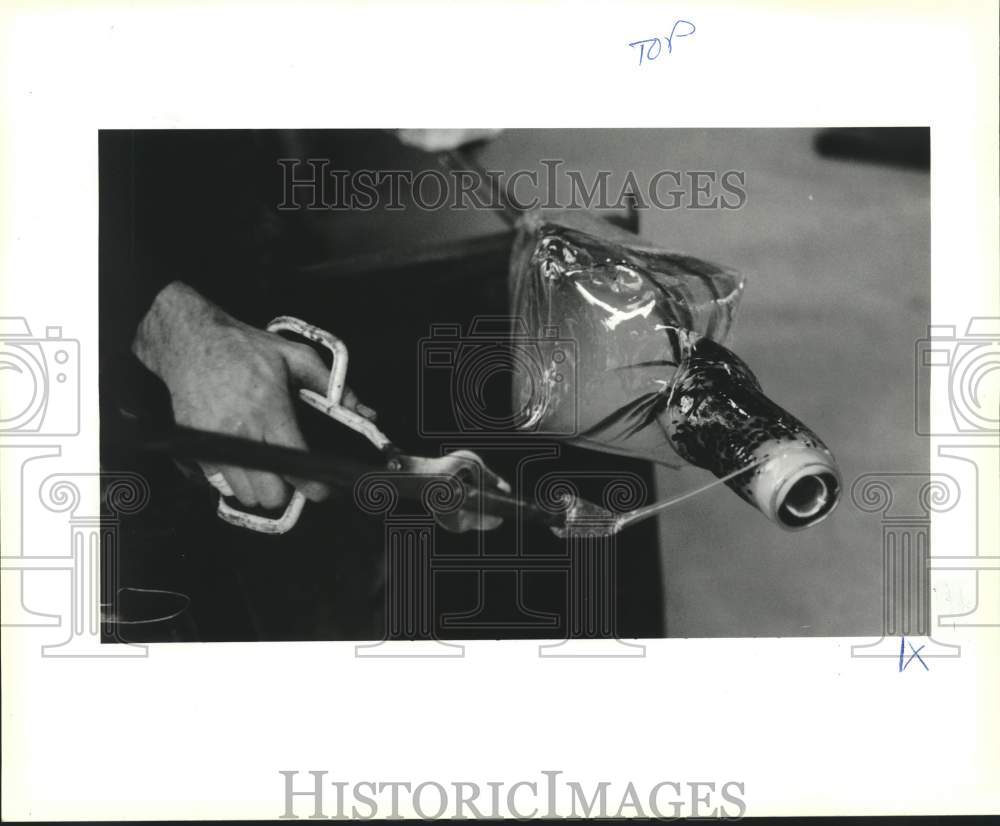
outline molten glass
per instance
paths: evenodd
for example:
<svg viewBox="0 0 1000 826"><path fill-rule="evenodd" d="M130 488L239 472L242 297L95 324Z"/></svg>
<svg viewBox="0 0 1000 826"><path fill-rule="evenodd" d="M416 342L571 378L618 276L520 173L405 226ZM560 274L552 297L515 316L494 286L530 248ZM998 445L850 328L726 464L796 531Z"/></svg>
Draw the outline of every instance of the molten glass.
<svg viewBox="0 0 1000 826"><path fill-rule="evenodd" d="M824 444L803 424L766 397L750 368L725 346L745 284L739 273L692 257L659 250L589 214L580 212L544 213L535 210L521 219L511 261L512 309L535 342L540 364L518 359L514 369L514 403L522 412L520 429L557 434L585 447L677 465L677 457L710 471L769 518L789 529L811 526L829 514L837 502L841 484L835 460Z"/></svg>

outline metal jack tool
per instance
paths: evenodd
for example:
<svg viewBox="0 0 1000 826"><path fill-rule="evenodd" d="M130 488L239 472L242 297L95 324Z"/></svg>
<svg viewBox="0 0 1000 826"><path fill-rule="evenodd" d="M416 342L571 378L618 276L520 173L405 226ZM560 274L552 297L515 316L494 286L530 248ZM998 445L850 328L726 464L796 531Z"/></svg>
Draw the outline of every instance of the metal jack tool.
<svg viewBox="0 0 1000 826"><path fill-rule="evenodd" d="M347 345L330 333L296 318L284 316L272 320L267 331L293 333L323 346L331 352L332 363L326 394L300 388L301 401L361 434L383 455L384 463L363 462L348 457L299 450L176 426L167 432L136 434L139 450L206 462L233 464L348 487L355 486L364 475L374 473L388 474L403 498L421 498L423 485L429 476L451 480L469 513L477 509L481 515L511 517L517 514L522 520L546 525L559 537L610 535L652 517L682 501L723 483L752 469L757 462L679 496L619 514L581 498L568 496L557 509L541 507L538 503L517 498L504 480L488 468L477 454L463 449L440 457L423 457L404 454L371 420L342 405L348 364ZM216 513L224 522L266 534L283 534L295 527L306 502L305 495L297 489L279 518L243 511L226 501L229 492L218 481L209 480L221 491ZM436 522L449 531L460 532L471 527L456 511L435 513Z"/></svg>
<svg viewBox="0 0 1000 826"><path fill-rule="evenodd" d="M481 459L470 451L457 451L441 457L421 457L406 455L369 419L341 405L348 365L347 346L332 334L297 318L282 315L269 323L267 330L273 333L291 333L303 337L328 349L332 357L330 376L325 396L306 388L299 391L300 400L365 437L385 456L385 470L418 476L462 477L471 483L478 474L487 487L495 487L505 494L510 492L509 485L488 469ZM245 512L230 504L221 491L217 510L218 516L228 523L263 533L282 534L295 527L307 499L301 491L295 490L282 515L276 518ZM436 519L448 530L459 530L456 516L441 513Z"/></svg>

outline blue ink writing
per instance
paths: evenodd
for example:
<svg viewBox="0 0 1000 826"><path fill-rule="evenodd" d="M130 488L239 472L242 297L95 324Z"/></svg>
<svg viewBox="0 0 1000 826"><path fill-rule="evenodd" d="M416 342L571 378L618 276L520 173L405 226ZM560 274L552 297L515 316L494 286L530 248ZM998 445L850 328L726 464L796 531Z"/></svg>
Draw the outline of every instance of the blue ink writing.
<svg viewBox="0 0 1000 826"><path fill-rule="evenodd" d="M666 43L667 54L672 54L673 47L675 39L679 39L694 34L696 30L694 24L686 20L676 20L671 29L670 34L662 38L656 37L630 42L629 47L639 47L639 65L657 59L662 52L663 44Z"/></svg>
<svg viewBox="0 0 1000 826"><path fill-rule="evenodd" d="M901 641L899 661L899 673L903 672L913 660L915 657L928 672L929 668L922 658L919 653L925 646L923 645L916 649L909 643L911 653L904 663L905 647L906 642L905 637L901 637Z"/></svg>

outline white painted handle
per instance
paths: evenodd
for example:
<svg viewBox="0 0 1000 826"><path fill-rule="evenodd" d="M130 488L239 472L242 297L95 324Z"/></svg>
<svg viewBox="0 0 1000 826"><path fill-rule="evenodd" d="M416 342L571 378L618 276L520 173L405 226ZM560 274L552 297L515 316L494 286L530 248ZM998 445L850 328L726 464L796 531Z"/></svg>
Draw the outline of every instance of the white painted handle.
<svg viewBox="0 0 1000 826"><path fill-rule="evenodd" d="M294 317L282 316L271 321L267 327L268 332L291 332L323 345L331 352L332 360L330 376L325 396L307 389L300 389L299 396L305 402L328 416L362 434L380 450L389 445L389 440L371 421L341 405L346 379L348 356L346 345L330 333ZM267 534L283 534L295 526L306 502L303 492L296 490L282 515L276 519L245 512L230 505L220 496L217 511L219 518L234 525Z"/></svg>

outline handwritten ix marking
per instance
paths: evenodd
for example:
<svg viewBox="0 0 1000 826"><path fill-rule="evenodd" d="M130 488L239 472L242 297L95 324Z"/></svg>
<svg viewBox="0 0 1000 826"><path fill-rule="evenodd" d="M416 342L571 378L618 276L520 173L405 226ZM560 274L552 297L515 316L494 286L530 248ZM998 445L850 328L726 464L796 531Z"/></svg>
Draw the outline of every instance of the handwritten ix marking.
<svg viewBox="0 0 1000 826"><path fill-rule="evenodd" d="M901 637L900 653L899 658L899 673L903 672L915 657L927 672L930 669L921 657L919 653L926 646L922 645L918 648L914 649L912 643L908 643L911 653L904 663L905 645L906 645L905 637Z"/></svg>
<svg viewBox="0 0 1000 826"><path fill-rule="evenodd" d="M672 26L670 34L663 38L655 37L631 42L627 45L633 48L639 45L639 65L657 59L662 52L663 43L667 45L667 53L672 54L674 39L690 36L696 32L694 24L686 20L676 20Z"/></svg>

